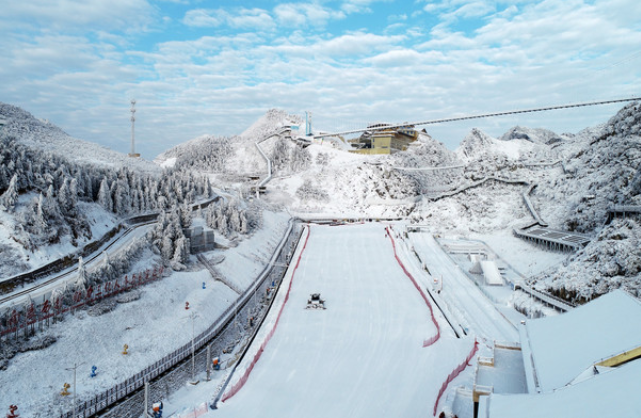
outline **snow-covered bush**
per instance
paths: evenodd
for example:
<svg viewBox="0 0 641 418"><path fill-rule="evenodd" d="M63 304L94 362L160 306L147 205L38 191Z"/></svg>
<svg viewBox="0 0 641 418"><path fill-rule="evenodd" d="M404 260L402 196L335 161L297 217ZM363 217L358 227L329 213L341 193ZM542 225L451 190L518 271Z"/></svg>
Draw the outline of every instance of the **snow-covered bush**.
<svg viewBox="0 0 641 418"><path fill-rule="evenodd" d="M306 201L312 200L317 201L326 201L329 197L326 191L314 184L311 179L305 179L302 185L296 190L296 194L301 200Z"/></svg>

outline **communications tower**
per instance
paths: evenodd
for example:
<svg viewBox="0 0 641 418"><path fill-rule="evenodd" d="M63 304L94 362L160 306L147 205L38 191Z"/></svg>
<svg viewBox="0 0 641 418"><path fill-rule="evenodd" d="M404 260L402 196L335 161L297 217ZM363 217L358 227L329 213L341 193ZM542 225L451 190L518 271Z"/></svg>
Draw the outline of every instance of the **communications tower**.
<svg viewBox="0 0 641 418"><path fill-rule="evenodd" d="M127 155L130 157L140 157L140 154L135 152L135 138L134 134L135 114L136 110L135 107L136 101L135 99L131 99L131 110L130 108L131 116L131 146L130 153Z"/></svg>

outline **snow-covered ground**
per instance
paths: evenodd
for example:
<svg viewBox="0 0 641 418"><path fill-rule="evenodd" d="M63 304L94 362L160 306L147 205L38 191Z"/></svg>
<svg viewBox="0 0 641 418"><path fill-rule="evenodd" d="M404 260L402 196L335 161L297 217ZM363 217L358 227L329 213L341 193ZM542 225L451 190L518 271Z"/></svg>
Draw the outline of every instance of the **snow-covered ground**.
<svg viewBox="0 0 641 418"><path fill-rule="evenodd" d="M289 297L273 337L266 347L245 385L234 397L219 405L216 416L235 417L259 416L306 417L346 416L355 417L390 416L416 417L430 415L441 384L472 348L471 339L456 340L451 331L445 331L437 343L425 349L421 343L436 332L425 303L395 259L391 243L385 235L384 225L375 223L340 227L312 225L308 242L293 280ZM305 310L310 293L319 292L326 301L327 310ZM263 333L269 332L280 309L275 306L266 321ZM240 377L253 356L247 356L236 374ZM259 338L254 344L258 347L261 342Z"/></svg>
<svg viewBox="0 0 641 418"><path fill-rule="evenodd" d="M69 369L77 365L77 397L86 399L123 381L192 339L192 320L189 314L194 313L193 327L196 335L205 330L229 306L236 300L238 294L219 281L214 281L208 271L199 266L192 271L176 272L143 288L139 299L126 303L118 303L112 311L98 316L90 316L86 310L76 311L75 316L67 315L63 322L58 322L36 337L53 336L58 340L46 349L15 354L6 370L0 372L0 407L6 409L11 404L18 405L21 416L44 416L71 410L71 399L59 396L65 382L72 384L73 374ZM225 256L218 266L225 274L226 279L243 289L256 278L266 263L266 254L271 255L287 227L288 216L281 213L264 212L264 227L249 239L242 241L234 248L218 249L206 254L212 258ZM133 271L145 270L158 260L149 253L133 266ZM89 376L93 365L97 366L97 375L94 379ZM129 346L127 355L122 354L124 343ZM189 302L190 310L185 310L185 302Z"/></svg>

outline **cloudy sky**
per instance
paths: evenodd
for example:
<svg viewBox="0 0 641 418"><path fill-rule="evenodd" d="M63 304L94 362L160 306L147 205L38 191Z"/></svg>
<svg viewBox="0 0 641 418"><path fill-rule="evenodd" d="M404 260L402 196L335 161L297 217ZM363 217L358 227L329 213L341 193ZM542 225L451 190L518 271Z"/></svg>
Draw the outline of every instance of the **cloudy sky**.
<svg viewBox="0 0 641 418"><path fill-rule="evenodd" d="M635 0L462 1L458 0L353 0L296 2L253 0L31 0L3 2L0 18L0 101L19 106L39 117L48 119L75 137L98 143L128 153L130 140L129 99L137 98L136 147L148 160L172 146L203 134L237 135L272 107L300 115L311 110L315 128L329 130L361 127L371 121L419 121L479 113L637 96L641 95L641 2ZM605 106L470 121L427 127L432 135L453 150L472 127L478 127L497 137L514 125L550 128L560 133L572 132L607 121L622 105Z"/></svg>

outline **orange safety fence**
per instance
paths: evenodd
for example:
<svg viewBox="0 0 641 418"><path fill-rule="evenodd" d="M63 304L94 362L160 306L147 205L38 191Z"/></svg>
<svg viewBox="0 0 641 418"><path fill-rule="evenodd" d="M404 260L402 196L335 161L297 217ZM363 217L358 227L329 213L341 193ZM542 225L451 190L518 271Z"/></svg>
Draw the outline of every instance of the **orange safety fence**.
<svg viewBox="0 0 641 418"><path fill-rule="evenodd" d="M423 347L427 347L433 344L440 339L440 326L435 317L434 313L433 308L427 297L412 275L408 271L402 262L399 258L397 254L395 242L392 236L392 231L390 227L386 227L387 234L391 241L393 248L395 258L406 275L412 282L422 297L430 311L431 319L435 326L437 331L437 333L433 336L423 342Z"/></svg>
<svg viewBox="0 0 641 418"><path fill-rule="evenodd" d="M440 389L435 402L434 406L433 415L436 416L438 404L442 396L445 392L449 383L451 383L467 366L478 350L478 342L475 338L474 346L466 358L465 361L460 364L449 374L447 378L443 383Z"/></svg>

